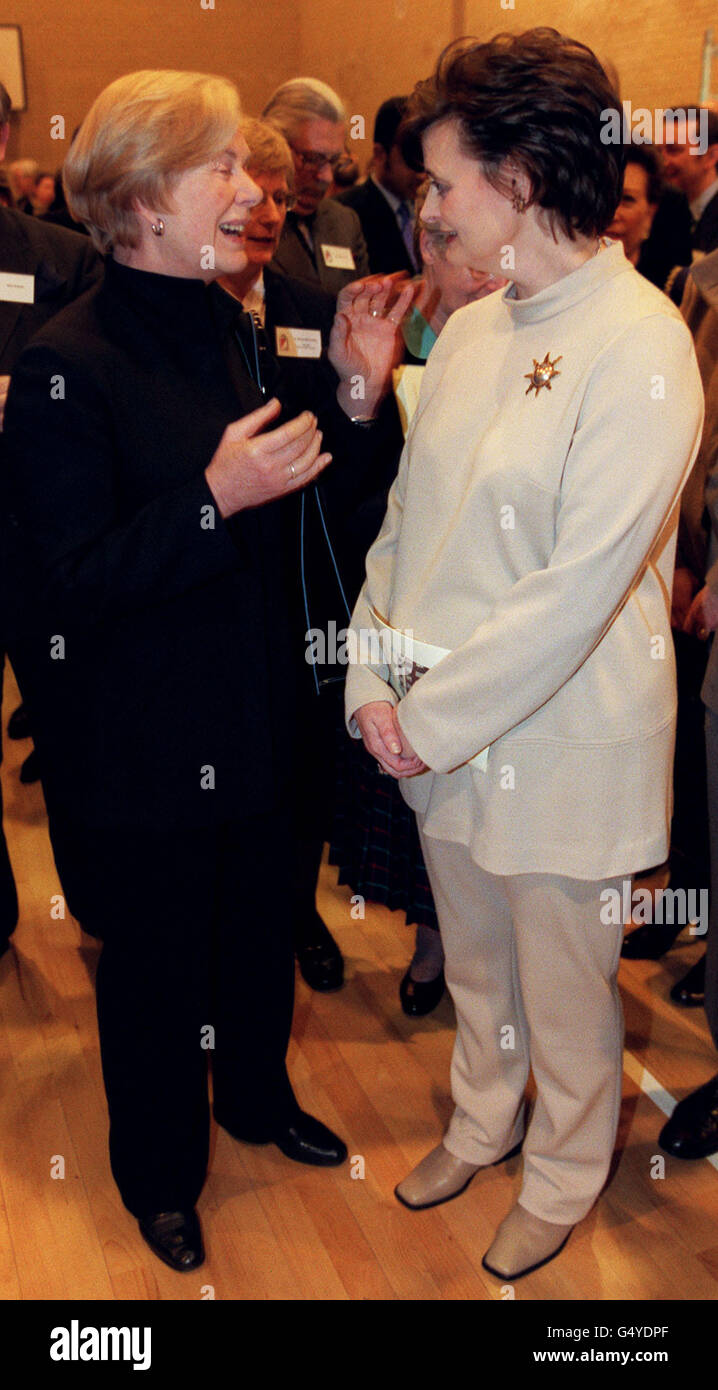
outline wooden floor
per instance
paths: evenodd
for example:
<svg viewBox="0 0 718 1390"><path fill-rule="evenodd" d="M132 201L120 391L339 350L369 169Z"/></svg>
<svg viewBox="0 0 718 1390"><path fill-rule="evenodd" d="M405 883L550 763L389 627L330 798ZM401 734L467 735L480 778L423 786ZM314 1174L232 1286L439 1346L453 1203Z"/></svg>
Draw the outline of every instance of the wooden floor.
<svg viewBox="0 0 718 1390"><path fill-rule="evenodd" d="M99 948L73 921L51 918L52 895L60 892L49 849L40 787L21 787L17 768L31 745L4 740L3 786L6 831L21 899L21 919L12 950L0 960L0 1299L496 1300L506 1296L499 1283L481 1269L481 1257L519 1188L520 1159L480 1174L459 1201L420 1214L404 1210L392 1196L394 1186L440 1138L452 1109L447 1083L453 1039L453 1013L449 998L426 1020L410 1021L400 1011L396 991L410 952L411 934L400 915L368 904L364 922L351 920L349 890L337 887L335 870L323 867L319 906L347 957L347 983L341 993L325 996L310 993L299 976L290 1068L300 1102L345 1136L353 1164L325 1172L290 1163L276 1149L242 1146L214 1130L210 1173L200 1204L209 1259L197 1273L177 1276L151 1256L113 1188L106 1152L106 1120L94 1016L93 979ZM694 943L673 950L664 962L624 962L620 970L628 1031L624 1099L616 1160L610 1186L559 1259L516 1285L520 1300L651 1299L714 1300L718 1295L718 1162L681 1163L665 1158L665 1176L656 1176L657 1136L664 1117L647 1091L656 1083L678 1098L714 1074L716 1063L703 1012L679 1010L668 1001L669 988L702 949ZM3 728L18 696L7 670Z"/></svg>

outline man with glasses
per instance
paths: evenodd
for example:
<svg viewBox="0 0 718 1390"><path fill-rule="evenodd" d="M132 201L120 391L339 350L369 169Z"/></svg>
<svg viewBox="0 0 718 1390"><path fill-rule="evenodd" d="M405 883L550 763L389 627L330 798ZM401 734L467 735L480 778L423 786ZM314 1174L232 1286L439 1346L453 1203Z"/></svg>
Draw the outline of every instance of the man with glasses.
<svg viewBox="0 0 718 1390"><path fill-rule="evenodd" d="M263 117L284 135L292 151L295 172L294 207L288 215L272 264L285 273L321 287L335 297L350 282L369 273L368 257L359 219L354 211L326 195L332 182L334 170L344 154L346 133L346 112L341 100L329 86L315 79L302 78L289 81L277 89L264 109Z"/></svg>

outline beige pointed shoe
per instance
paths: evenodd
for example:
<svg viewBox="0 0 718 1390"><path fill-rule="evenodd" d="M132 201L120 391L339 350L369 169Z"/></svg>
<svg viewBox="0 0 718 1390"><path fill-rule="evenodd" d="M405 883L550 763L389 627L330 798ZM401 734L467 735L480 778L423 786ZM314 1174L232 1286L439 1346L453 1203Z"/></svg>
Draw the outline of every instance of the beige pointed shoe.
<svg viewBox="0 0 718 1390"><path fill-rule="evenodd" d="M482 1261L483 1268L502 1279L513 1281L537 1269L557 1256L564 1247L574 1225L561 1225L541 1219L517 1203L500 1225L493 1241Z"/></svg>
<svg viewBox="0 0 718 1390"><path fill-rule="evenodd" d="M395 1189L395 1194L399 1201L409 1208L418 1210L438 1205L460 1195L467 1187L481 1165L471 1164L451 1154L442 1143L430 1152Z"/></svg>

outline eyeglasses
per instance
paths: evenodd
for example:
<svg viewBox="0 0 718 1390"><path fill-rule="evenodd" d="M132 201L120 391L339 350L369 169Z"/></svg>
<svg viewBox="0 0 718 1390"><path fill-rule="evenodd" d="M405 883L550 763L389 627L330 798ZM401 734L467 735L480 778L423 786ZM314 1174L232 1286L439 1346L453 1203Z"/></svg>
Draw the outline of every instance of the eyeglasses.
<svg viewBox="0 0 718 1390"><path fill-rule="evenodd" d="M269 194L262 190L263 194L261 201L256 204L252 210L253 212L258 212L268 203L270 196L278 210L291 210L294 206L296 202L296 197L292 194L283 192L282 190Z"/></svg>
<svg viewBox="0 0 718 1390"><path fill-rule="evenodd" d="M331 157L319 152L308 152L297 149L293 144L292 150L302 168L310 168L318 172L328 165L334 171L344 157L344 151Z"/></svg>

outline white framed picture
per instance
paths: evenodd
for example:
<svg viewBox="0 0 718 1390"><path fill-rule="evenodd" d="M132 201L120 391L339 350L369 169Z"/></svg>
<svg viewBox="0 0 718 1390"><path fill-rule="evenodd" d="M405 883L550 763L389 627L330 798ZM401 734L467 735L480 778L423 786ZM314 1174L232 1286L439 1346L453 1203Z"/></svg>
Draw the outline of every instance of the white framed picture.
<svg viewBox="0 0 718 1390"><path fill-rule="evenodd" d="M21 31L19 26L15 25L0 24L0 80L10 94L13 110L25 111L26 107L26 99Z"/></svg>

